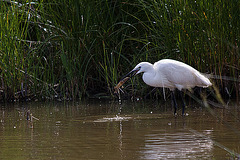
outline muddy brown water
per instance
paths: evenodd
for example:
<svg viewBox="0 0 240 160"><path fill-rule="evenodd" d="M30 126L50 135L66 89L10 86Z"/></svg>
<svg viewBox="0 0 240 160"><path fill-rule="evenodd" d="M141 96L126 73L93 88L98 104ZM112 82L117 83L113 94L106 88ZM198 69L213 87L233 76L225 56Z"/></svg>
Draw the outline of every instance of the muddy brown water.
<svg viewBox="0 0 240 160"><path fill-rule="evenodd" d="M197 104L194 104L186 109L187 116L183 117L179 115L174 118L172 108L168 103L142 102L122 102L121 106L118 102L105 101L105 102L89 100L85 102L67 103L35 103L8 105L2 105L0 109L0 159L23 160L31 159L38 160L47 160L51 159L58 160L97 159L105 160L112 159L127 159L131 160L136 159L144 159L148 160L163 159L239 159L240 147L240 106L235 103L230 103L226 109L212 108L213 113ZM28 109L35 118L32 122L26 121L26 113ZM177 113L181 113L180 109Z"/></svg>

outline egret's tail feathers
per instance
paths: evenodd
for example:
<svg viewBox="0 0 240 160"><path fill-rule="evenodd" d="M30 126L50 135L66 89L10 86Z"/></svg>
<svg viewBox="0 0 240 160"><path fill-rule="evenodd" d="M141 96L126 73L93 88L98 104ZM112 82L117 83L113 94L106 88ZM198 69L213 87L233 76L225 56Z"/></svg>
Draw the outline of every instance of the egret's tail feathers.
<svg viewBox="0 0 240 160"><path fill-rule="evenodd" d="M197 76L198 77L199 85L197 86L201 87L206 88L210 86L212 86L212 84L208 78L203 75L199 73Z"/></svg>
<svg viewBox="0 0 240 160"><path fill-rule="evenodd" d="M205 84L201 87L205 88L211 86L212 86L212 84L209 79L205 78L204 83Z"/></svg>

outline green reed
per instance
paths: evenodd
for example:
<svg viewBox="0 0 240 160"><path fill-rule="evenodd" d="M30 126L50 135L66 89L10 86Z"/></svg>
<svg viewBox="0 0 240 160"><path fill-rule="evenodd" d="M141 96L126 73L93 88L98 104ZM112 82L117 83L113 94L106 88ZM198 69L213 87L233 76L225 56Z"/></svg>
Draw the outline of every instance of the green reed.
<svg viewBox="0 0 240 160"><path fill-rule="evenodd" d="M224 2L216 1L207 2L202 0L198 1L182 0L173 1L161 0L145 0L105 1L101 0L95 1L62 0L42 1L33 2L26 0L18 4L13 1L1 2L1 43L0 49L1 63L1 90L5 99L18 99L19 97L53 99L73 99L85 96L91 97L102 96L113 97L113 88L121 78L125 74L141 61L154 62L164 58L170 58L182 61L194 67L204 73L211 74L218 78L215 83L223 95L227 90L238 97L239 87L238 83L239 67L239 14L239 1L233 0ZM145 85L128 85L126 89L129 94L144 95L149 88ZM143 84L139 77L132 81Z"/></svg>
<svg viewBox="0 0 240 160"><path fill-rule="evenodd" d="M1 79L1 100L5 99L14 100L14 96L20 96L24 94L25 90L25 85L26 77L23 73L23 71L27 71L27 64L25 59L27 52L25 45L25 41L27 30L29 23L26 23L27 19L27 13L30 10L20 10L17 4L10 7L6 4L1 2L0 27L1 31L0 38L0 67L1 71L0 75ZM18 94L18 91L21 91L21 94ZM24 11L26 14L22 14Z"/></svg>

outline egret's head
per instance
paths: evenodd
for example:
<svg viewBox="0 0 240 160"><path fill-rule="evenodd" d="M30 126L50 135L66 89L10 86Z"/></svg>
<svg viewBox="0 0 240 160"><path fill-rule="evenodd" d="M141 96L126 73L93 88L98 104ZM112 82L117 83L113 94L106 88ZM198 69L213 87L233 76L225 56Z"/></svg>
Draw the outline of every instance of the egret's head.
<svg viewBox="0 0 240 160"><path fill-rule="evenodd" d="M137 65L136 66L132 71L136 71L135 75L136 74L140 74L138 73L146 72L150 70L151 70L152 66L152 64L148 62L142 62Z"/></svg>
<svg viewBox="0 0 240 160"><path fill-rule="evenodd" d="M128 77L132 78L134 75L144 72L148 71L151 66L152 68L152 64L147 62L143 62L139 63L139 64L135 66L135 68L122 78Z"/></svg>

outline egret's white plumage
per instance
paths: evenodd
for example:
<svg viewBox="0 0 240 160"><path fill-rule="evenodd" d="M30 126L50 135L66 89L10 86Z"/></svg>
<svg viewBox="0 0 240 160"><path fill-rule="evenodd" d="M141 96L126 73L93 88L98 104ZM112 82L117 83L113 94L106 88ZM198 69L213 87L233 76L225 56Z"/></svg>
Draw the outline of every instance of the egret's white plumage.
<svg viewBox="0 0 240 160"><path fill-rule="evenodd" d="M196 86L201 87L207 87L212 85L208 78L203 75L198 71L192 67L182 62L181 62L174 60L168 59L164 59L152 64L148 62L142 62L137 65L133 70L138 70L136 74L142 73L143 71L143 80L146 84L151 86L154 87L160 87L169 88L170 90L174 90L175 88L179 89L179 90L192 88Z"/></svg>

